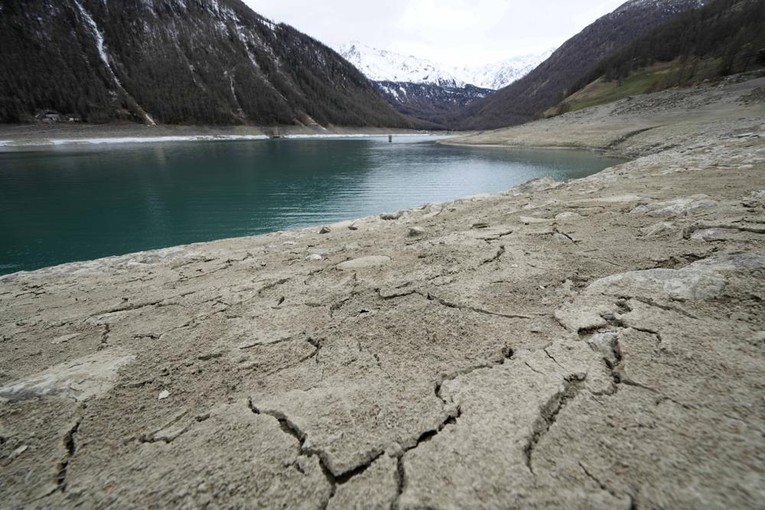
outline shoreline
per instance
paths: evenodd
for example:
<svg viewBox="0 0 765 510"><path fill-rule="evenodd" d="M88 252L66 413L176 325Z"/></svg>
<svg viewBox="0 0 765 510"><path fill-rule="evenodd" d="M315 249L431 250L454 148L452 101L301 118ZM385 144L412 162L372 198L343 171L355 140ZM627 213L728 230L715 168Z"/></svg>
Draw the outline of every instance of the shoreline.
<svg viewBox="0 0 765 510"><path fill-rule="evenodd" d="M474 195L457 197L446 202L426 202L420 203L394 211L381 211L375 214L358 218L353 217L333 223L320 222L308 225L297 225L293 227L258 234L244 235L233 237L224 237L207 241L199 241L141 250L112 255L108 255L94 259L73 260L35 269L21 269L7 273L0 272L0 281L5 277L10 277L18 274L44 271L70 265L79 265L110 261L117 262L122 258L130 258L134 256L147 256L155 252L189 248L210 243L227 241L276 234L283 232L317 231L325 226L331 228L342 228L352 223L357 224L373 221L378 217L392 214L411 215L424 208L433 206L448 207L464 201L474 199ZM549 177L537 177L528 181L519 183L512 187L498 191L480 193L476 196L500 196L512 193L514 189L525 187L528 183L542 179L549 179ZM366 139L370 137L377 137L378 135L327 135L320 138L334 140ZM400 134L399 137L428 138L434 138L436 143L441 143L437 135ZM312 135L290 135L284 139L294 140L317 139ZM502 149L528 151L533 149L526 147L496 147ZM559 149L538 148L532 150L547 151L554 151ZM84 140L81 145L88 145L90 141ZM568 150L586 152L581 149L566 149ZM576 179L569 179L560 182L569 182ZM608 170L613 167L608 167L600 171ZM196 139L189 141L207 141ZM459 148L466 145L454 145ZM475 146L481 148L485 146ZM175 142L180 140L171 140Z"/></svg>
<svg viewBox="0 0 765 510"><path fill-rule="evenodd" d="M759 508L765 485L765 407L761 404L765 385L765 101L763 80L718 88L662 92L509 129L463 137L461 143L499 144L511 141L525 148L548 141L624 152L635 159L584 178L563 183L543 178L507 190L333 225L202 243L0 276L0 339L7 354L0 363L0 453L9 460L0 466L0 497L10 505L36 508L116 505L217 506L310 507L444 508L469 506L559 508Z"/></svg>
<svg viewBox="0 0 765 510"><path fill-rule="evenodd" d="M442 134L438 132L377 128L335 128L327 129L290 127L278 128L279 134L273 135L274 129L236 126L226 127L200 126L174 126L168 125L150 126L116 124L98 125L57 125L49 126L36 124L18 125L0 125L0 150L64 146L73 145L91 145L222 141L244 141L278 139L348 139L386 137L391 135L397 137L431 136L436 137L455 136Z"/></svg>

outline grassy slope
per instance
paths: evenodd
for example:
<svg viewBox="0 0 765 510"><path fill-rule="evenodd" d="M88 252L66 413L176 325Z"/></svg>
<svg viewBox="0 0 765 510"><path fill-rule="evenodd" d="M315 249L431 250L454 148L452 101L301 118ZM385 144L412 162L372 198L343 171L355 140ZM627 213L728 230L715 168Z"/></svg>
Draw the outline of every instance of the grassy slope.
<svg viewBox="0 0 765 510"><path fill-rule="evenodd" d="M600 63L574 88L575 92L558 104L545 111L544 116L551 116L592 106L604 104L630 96L677 87L693 86L707 80L716 81L729 74L757 71L765 68L765 33L762 29L765 18L765 3L760 0L715 0L702 9L687 12L658 28Z"/></svg>
<svg viewBox="0 0 765 510"><path fill-rule="evenodd" d="M705 81L716 81L722 79L718 73L720 59L707 59L677 60L655 64L646 68L639 69L631 73L624 80L607 80L602 77L597 79L582 89L569 96L558 105L545 111L544 116L549 117L594 106L610 103L628 97L663 90L674 87L687 87L697 85Z"/></svg>

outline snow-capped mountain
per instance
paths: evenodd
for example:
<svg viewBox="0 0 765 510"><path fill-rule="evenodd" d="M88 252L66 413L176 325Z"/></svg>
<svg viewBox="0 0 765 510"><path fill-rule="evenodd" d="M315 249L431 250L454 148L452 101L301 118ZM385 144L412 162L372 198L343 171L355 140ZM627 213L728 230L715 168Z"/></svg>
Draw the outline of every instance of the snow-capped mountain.
<svg viewBox="0 0 765 510"><path fill-rule="evenodd" d="M371 81L405 82L423 84L432 84L447 87L460 87L466 84L444 67L427 60L370 47L357 42L353 42L342 46L337 50L341 55L358 69Z"/></svg>
<svg viewBox="0 0 765 510"><path fill-rule="evenodd" d="M354 41L339 48L339 53L361 71L369 79L377 82L382 81L437 85L444 87L457 88L472 85L479 88L496 90L504 87L526 75L551 54L552 50L543 54L514 57L497 63L474 67L465 66L461 67L443 65L428 60L371 47Z"/></svg>
<svg viewBox="0 0 765 510"><path fill-rule="evenodd" d="M551 55L554 50L551 49L541 54L533 54L513 57L499 62L478 67L464 67L456 69L456 74L461 77L467 83L483 88L497 90L503 88L525 76Z"/></svg>

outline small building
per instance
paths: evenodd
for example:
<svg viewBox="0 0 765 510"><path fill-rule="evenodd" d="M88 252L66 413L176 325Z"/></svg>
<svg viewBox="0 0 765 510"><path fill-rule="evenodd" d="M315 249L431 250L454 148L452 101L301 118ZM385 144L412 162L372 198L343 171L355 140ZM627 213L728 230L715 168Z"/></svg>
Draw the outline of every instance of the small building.
<svg viewBox="0 0 765 510"><path fill-rule="evenodd" d="M39 113L35 116L36 120L45 123L57 123L61 121L61 116L58 112L52 111L45 111Z"/></svg>

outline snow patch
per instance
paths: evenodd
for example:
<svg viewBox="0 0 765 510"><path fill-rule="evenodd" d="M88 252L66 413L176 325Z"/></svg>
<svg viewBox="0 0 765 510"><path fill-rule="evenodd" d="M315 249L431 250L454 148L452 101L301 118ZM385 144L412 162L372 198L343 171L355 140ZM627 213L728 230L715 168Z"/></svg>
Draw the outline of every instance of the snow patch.
<svg viewBox="0 0 765 510"><path fill-rule="evenodd" d="M101 60L119 89L125 91L124 87L119 79L116 75L111 65L111 60L106 47L103 34L93 18L85 9L79 0L74 0L75 4L86 23L90 28L96 40L96 46ZM147 123L152 126L156 126L155 122L148 113L142 110L142 113Z"/></svg>
<svg viewBox="0 0 765 510"><path fill-rule="evenodd" d="M117 85L122 87L122 84L112 69L109 56L106 49L103 35L92 16L87 12L79 0L74 0L74 2L86 23L90 28L96 39L96 44L98 52L102 61L108 70Z"/></svg>
<svg viewBox="0 0 765 510"><path fill-rule="evenodd" d="M100 138L78 139L51 139L50 144L57 146L79 144L89 145L120 144L156 143L179 142L206 141L234 141L257 140L269 139L267 135L195 135L193 136L170 136L148 137L120 137Z"/></svg>

